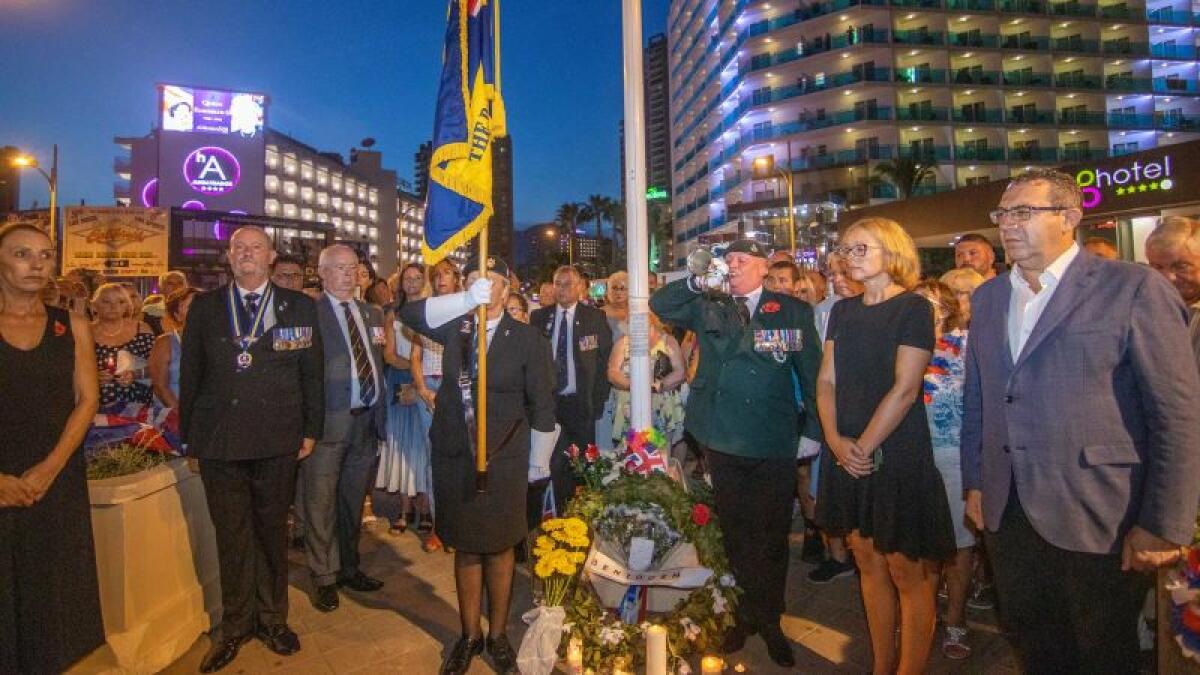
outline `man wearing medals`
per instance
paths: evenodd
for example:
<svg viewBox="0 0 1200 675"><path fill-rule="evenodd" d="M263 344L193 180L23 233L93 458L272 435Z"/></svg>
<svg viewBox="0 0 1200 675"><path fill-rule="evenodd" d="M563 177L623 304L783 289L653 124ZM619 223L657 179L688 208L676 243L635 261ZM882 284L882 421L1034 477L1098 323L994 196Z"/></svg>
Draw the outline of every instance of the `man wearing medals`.
<svg viewBox="0 0 1200 675"><path fill-rule="evenodd" d="M212 647L201 662L201 673L215 672L232 662L245 640L256 637L277 654L288 655L301 649L297 636L287 625L287 516L294 488L297 462L307 456L322 435L324 410L322 345L314 302L304 294L272 285L268 275L276 253L269 237L260 227L242 227L231 236L228 254L234 282L194 298L182 347L180 371L180 424L189 455L197 457L217 540L223 607L222 619L211 635Z"/></svg>
<svg viewBox="0 0 1200 675"><path fill-rule="evenodd" d="M769 267L764 246L752 240L739 240L730 245L723 259L728 267L727 292L706 292L704 277L689 277L668 284L650 297L650 308L664 322L695 332L700 350L699 366L691 385L684 425L704 447L724 536L724 545L737 581L744 591L737 610L737 626L727 635L723 647L727 653L741 650L748 635L760 634L771 658L777 665L792 668L796 661L781 627L788 563L788 541L796 483L795 460L798 446L814 455L822 436L815 405L816 377L822 357L811 306L794 298L762 288ZM805 412L802 425L796 395L798 387Z"/></svg>
<svg viewBox="0 0 1200 675"><path fill-rule="evenodd" d="M378 436L385 430L388 398L382 369L384 334L382 310L353 298L359 261L355 251L346 245L333 245L320 252L318 271L325 291L317 302L318 323L323 337L325 412L324 432L312 456L301 464L303 491L301 505L306 523L305 538L307 561L314 584L313 606L321 612L331 612L339 607L338 584L359 592L377 591L384 583L365 574L359 568L358 544L361 531L363 505L378 447Z"/></svg>

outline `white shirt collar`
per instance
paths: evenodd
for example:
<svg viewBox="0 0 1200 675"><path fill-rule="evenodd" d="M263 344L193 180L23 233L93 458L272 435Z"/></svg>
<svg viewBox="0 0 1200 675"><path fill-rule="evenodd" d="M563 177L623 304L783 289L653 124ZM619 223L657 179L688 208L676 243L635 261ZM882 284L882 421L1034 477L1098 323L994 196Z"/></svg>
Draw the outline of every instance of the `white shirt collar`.
<svg viewBox="0 0 1200 675"><path fill-rule="evenodd" d="M342 302L348 302L352 306L356 307L356 303L354 298L352 297L344 301L339 299L326 289L324 293L329 299L332 304L336 307L340 306Z"/></svg>
<svg viewBox="0 0 1200 675"><path fill-rule="evenodd" d="M1061 254L1042 271L1038 278L1043 289L1056 286L1061 280L1070 264L1076 259L1080 251L1078 244L1073 242L1069 248ZM1018 264L1014 266L1010 274L1010 282L1014 288L1031 289L1030 285L1024 277Z"/></svg>
<svg viewBox="0 0 1200 675"><path fill-rule="evenodd" d="M757 305L763 290L763 286L759 285L756 289L744 295L734 297L744 297L751 306Z"/></svg>
<svg viewBox="0 0 1200 675"><path fill-rule="evenodd" d="M555 303L556 314L564 310L569 315L573 316L573 314L578 305L578 302L573 303L568 307L563 307L559 304Z"/></svg>
<svg viewBox="0 0 1200 675"><path fill-rule="evenodd" d="M244 300L246 295L252 292L257 293L260 298L265 294L266 289L270 282L269 279L256 289L244 289L239 285L235 284L240 299Z"/></svg>

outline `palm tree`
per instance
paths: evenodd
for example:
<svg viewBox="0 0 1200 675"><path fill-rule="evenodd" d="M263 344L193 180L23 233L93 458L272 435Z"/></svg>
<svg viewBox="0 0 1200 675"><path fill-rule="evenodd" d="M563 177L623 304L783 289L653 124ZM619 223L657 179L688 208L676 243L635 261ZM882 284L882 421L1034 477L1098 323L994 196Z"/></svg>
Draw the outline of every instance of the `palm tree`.
<svg viewBox="0 0 1200 675"><path fill-rule="evenodd" d="M602 222L607 221L612 222L616 204L613 199L599 194L594 194L589 196L585 206L583 220L592 220L595 224L595 232L597 244L597 254L601 251L600 244L602 240ZM597 262L599 267L601 262L598 258Z"/></svg>
<svg viewBox="0 0 1200 675"><path fill-rule="evenodd" d="M901 156L894 160L883 162L875 167L876 176L872 178L874 183L884 178L896 187L900 199L907 199L912 193L915 188L931 177L936 176L937 160L931 153L913 153L906 156Z"/></svg>
<svg viewBox="0 0 1200 675"><path fill-rule="evenodd" d="M556 221L561 229L568 232L569 259L573 259L572 251L575 245L576 230L579 221L583 218L585 205L575 202L567 202L559 206L556 215Z"/></svg>

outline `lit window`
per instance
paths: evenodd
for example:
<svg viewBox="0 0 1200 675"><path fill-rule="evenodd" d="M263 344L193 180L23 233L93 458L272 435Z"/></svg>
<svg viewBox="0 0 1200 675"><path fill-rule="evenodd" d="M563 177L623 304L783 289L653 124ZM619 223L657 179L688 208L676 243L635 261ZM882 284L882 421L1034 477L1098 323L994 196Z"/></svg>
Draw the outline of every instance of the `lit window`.
<svg viewBox="0 0 1200 675"><path fill-rule="evenodd" d="M371 188L369 195L369 200L370 204L375 205L378 203L378 190L375 188Z"/></svg>
<svg viewBox="0 0 1200 675"><path fill-rule="evenodd" d="M323 169L318 169L316 176L316 184L320 187L324 187L328 185L329 179L329 175L327 170Z"/></svg>
<svg viewBox="0 0 1200 675"><path fill-rule="evenodd" d="M355 215L355 210L353 202L345 201L343 207L343 211L348 215Z"/></svg>
<svg viewBox="0 0 1200 675"><path fill-rule="evenodd" d="M279 156L277 151L272 147L268 145L265 155L265 163L266 167L273 169L277 168L279 163Z"/></svg>
<svg viewBox="0 0 1200 675"><path fill-rule="evenodd" d="M298 187L296 183L292 181L286 181L283 185L283 191L286 197L295 197L297 193Z"/></svg>
<svg viewBox="0 0 1200 675"><path fill-rule="evenodd" d="M316 194L316 203L321 207L326 207L329 203L329 198L328 193L324 192L320 192Z"/></svg>
<svg viewBox="0 0 1200 675"><path fill-rule="evenodd" d="M332 190L336 191L340 191L342 188L342 175L339 173L333 173L330 177L330 186Z"/></svg>
<svg viewBox="0 0 1200 675"><path fill-rule="evenodd" d="M296 205L292 203L288 203L283 205L283 213L285 217L291 218L295 218L298 213L298 209Z"/></svg>
<svg viewBox="0 0 1200 675"><path fill-rule="evenodd" d="M316 221L320 223L325 223L329 222L329 215L323 212L316 213Z"/></svg>
<svg viewBox="0 0 1200 675"><path fill-rule="evenodd" d="M270 215L274 215L278 214L280 206L278 201L274 199L267 199L264 203L264 210L266 214Z"/></svg>
<svg viewBox="0 0 1200 675"><path fill-rule="evenodd" d="M308 221L312 221L314 218L314 211L310 208L305 208L301 210L300 215L301 219Z"/></svg>
<svg viewBox="0 0 1200 675"><path fill-rule="evenodd" d="M366 224L358 224L357 229L359 234L366 237L368 228L367 228Z"/></svg>
<svg viewBox="0 0 1200 675"><path fill-rule="evenodd" d="M314 191L312 187L308 186L303 186L300 191L301 201L305 203L312 203L314 198Z"/></svg>
<svg viewBox="0 0 1200 675"><path fill-rule="evenodd" d="M266 175L264 186L266 191L273 193L278 191L279 187L279 180L277 176L273 175Z"/></svg>
<svg viewBox="0 0 1200 675"><path fill-rule="evenodd" d="M364 205L360 204L357 208L357 213L359 217L366 218L368 214L368 208Z"/></svg>
<svg viewBox="0 0 1200 675"><path fill-rule="evenodd" d="M295 175L298 171L298 162L295 155L290 153L284 155L283 162L284 172L288 175Z"/></svg>
<svg viewBox="0 0 1200 675"><path fill-rule="evenodd" d="M364 185L357 185L357 197L359 201L367 201L367 191Z"/></svg>
<svg viewBox="0 0 1200 675"><path fill-rule="evenodd" d="M356 193L356 185L353 180L347 179L344 184L344 194L348 197L353 198Z"/></svg>
<svg viewBox="0 0 1200 675"><path fill-rule="evenodd" d="M371 240L378 240L379 238L378 228L371 227L373 228L369 228L368 235Z"/></svg>
<svg viewBox="0 0 1200 675"><path fill-rule="evenodd" d="M333 216L330 220L334 227L340 229L342 223L342 219L338 216Z"/></svg>
<svg viewBox="0 0 1200 675"><path fill-rule="evenodd" d="M378 221L378 214L377 210L372 208L373 209L369 209L368 214L369 219L373 221Z"/></svg>
<svg viewBox="0 0 1200 675"><path fill-rule="evenodd" d="M330 206L335 210L341 210L342 201L341 196L333 195L330 200Z"/></svg>
<svg viewBox="0 0 1200 675"><path fill-rule="evenodd" d="M311 161L305 160L301 166L301 176L302 180L310 182L314 180L315 174L313 165Z"/></svg>
<svg viewBox="0 0 1200 675"><path fill-rule="evenodd" d="M378 247L375 245L370 245L369 248L369 252L371 256L376 256L378 253Z"/></svg>

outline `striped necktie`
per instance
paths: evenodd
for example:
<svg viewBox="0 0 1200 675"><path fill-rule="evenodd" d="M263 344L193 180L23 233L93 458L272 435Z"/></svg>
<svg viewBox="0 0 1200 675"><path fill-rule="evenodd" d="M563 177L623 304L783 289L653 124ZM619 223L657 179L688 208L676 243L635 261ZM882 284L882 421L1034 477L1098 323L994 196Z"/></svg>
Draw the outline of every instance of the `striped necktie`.
<svg viewBox="0 0 1200 675"><path fill-rule="evenodd" d="M350 346L356 369L356 375L359 385L360 400L364 406L371 406L375 399L375 379L373 370L362 335L348 302L341 303L344 312L350 338Z"/></svg>

